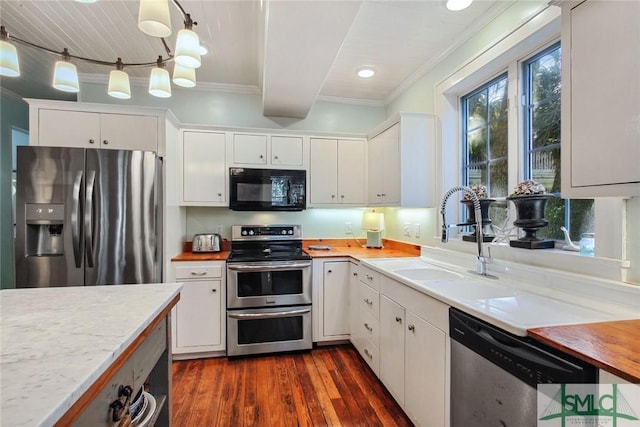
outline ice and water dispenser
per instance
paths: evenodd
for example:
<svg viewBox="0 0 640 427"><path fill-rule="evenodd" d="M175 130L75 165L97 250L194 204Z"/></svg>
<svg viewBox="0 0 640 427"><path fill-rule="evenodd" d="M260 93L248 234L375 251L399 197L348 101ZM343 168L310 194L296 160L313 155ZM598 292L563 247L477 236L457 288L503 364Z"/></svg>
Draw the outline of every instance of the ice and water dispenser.
<svg viewBox="0 0 640 427"><path fill-rule="evenodd" d="M26 256L60 256L64 254L64 240L63 236L64 220L64 204L26 204L25 208L26 236Z"/></svg>

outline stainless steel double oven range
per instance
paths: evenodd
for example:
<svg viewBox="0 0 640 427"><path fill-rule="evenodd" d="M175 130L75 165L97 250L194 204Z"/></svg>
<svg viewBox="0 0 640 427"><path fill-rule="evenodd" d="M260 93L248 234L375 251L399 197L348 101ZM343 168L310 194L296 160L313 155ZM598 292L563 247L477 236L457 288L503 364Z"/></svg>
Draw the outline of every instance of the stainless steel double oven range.
<svg viewBox="0 0 640 427"><path fill-rule="evenodd" d="M231 252L227 260L227 355L231 356L310 349L312 345L311 306L311 257L302 249L302 227L298 225L247 225L232 227Z"/></svg>

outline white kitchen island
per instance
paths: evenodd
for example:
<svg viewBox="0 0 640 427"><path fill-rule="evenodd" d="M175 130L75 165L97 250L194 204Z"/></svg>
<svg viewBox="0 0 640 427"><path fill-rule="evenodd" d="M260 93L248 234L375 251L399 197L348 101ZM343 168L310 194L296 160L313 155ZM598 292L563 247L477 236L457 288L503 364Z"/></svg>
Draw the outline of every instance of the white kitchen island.
<svg viewBox="0 0 640 427"><path fill-rule="evenodd" d="M178 301L181 284L142 284L131 285L25 289L8 289L0 291L0 318L1 326L0 371L1 392L0 425L7 426L96 425L113 425L109 404L117 399L120 386L131 386L135 394L145 383L151 394L156 394L158 425L168 425L170 421L171 353L169 318L171 309Z"/></svg>

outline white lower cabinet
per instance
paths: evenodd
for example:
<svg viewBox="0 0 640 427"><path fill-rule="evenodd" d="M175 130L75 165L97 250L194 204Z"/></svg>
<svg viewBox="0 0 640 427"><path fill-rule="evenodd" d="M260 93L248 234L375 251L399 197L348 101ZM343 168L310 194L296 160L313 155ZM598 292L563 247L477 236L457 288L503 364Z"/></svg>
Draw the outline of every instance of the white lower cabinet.
<svg viewBox="0 0 640 427"><path fill-rule="evenodd" d="M351 342L375 374L379 377L379 341L380 335L379 312L379 289L375 289L377 282L373 280L379 274L357 263L351 263L350 293L350 324Z"/></svg>
<svg viewBox="0 0 640 427"><path fill-rule="evenodd" d="M330 258L313 260L312 286L313 290L313 310L312 321L314 325L313 341L317 342L343 340L349 339L349 281L350 263L347 258Z"/></svg>
<svg viewBox="0 0 640 427"><path fill-rule="evenodd" d="M415 424L422 427L439 427L449 425L448 405L448 354L449 350L448 335L448 306L403 284L385 276L380 277L380 379Z"/></svg>
<svg viewBox="0 0 640 427"><path fill-rule="evenodd" d="M225 350L226 339L225 334L225 261L195 261L193 262L180 262L174 263L175 280L184 284L178 304L174 308L172 316L173 344L174 359L183 359L210 356L212 352L220 352Z"/></svg>

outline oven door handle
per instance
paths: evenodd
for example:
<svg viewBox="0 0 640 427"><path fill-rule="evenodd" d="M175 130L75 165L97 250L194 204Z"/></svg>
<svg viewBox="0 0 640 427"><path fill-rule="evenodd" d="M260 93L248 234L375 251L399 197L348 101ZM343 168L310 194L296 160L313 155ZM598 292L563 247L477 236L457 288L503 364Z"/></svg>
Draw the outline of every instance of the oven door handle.
<svg viewBox="0 0 640 427"><path fill-rule="evenodd" d="M235 313L227 312L228 317L236 319L245 320L250 319L252 320L261 319L278 318L289 317L308 313L312 310L309 308L305 308L307 309L294 310L282 312L264 313Z"/></svg>
<svg viewBox="0 0 640 427"><path fill-rule="evenodd" d="M246 265L228 264L227 267L229 270L238 271L270 271L287 270L305 268L311 267L311 262L301 262L299 263L280 264L274 265L257 264L255 265Z"/></svg>

